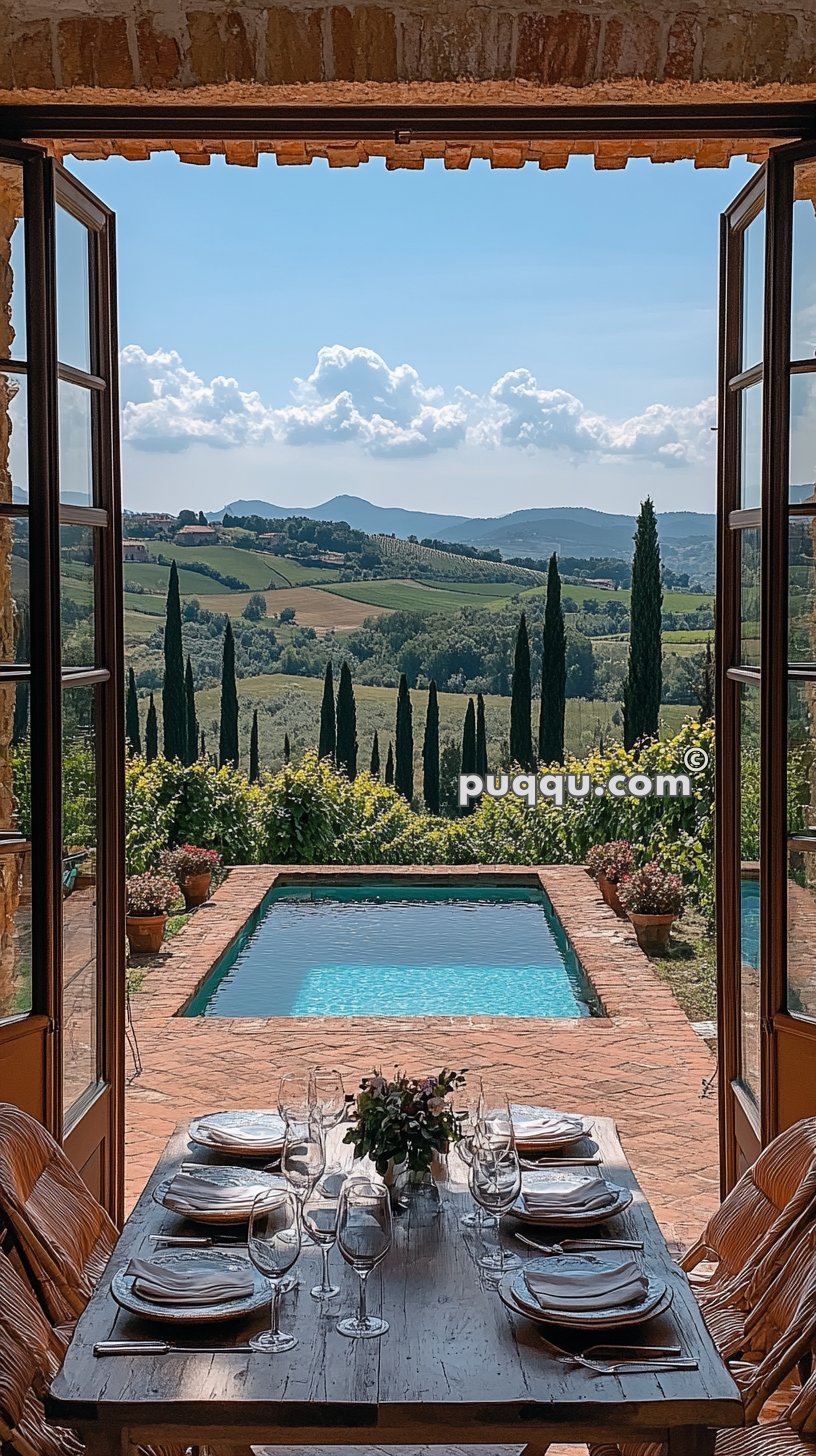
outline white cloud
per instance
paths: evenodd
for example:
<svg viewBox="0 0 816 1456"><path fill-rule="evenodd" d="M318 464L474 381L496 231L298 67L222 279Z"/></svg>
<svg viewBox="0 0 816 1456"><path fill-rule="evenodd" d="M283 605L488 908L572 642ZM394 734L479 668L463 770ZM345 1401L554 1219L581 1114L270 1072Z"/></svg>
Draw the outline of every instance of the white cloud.
<svg viewBox="0 0 816 1456"><path fill-rule="evenodd" d="M575 461L635 458L673 467L709 461L713 451L714 400L706 399L691 408L654 403L641 414L619 422L591 411L576 397L562 389L542 389L526 368L507 372L481 397L458 386L447 398L442 388L424 385L414 367L404 363L392 369L373 349L335 345L320 348L314 370L304 379L294 379L291 403L267 406L256 392L242 391L235 379L218 377L207 383L187 368L175 350L147 353L135 344L122 350L123 438L137 450L176 452L198 443L221 449L263 444L318 445L353 442L369 456L397 458L428 455L466 445L484 448L507 447L527 452L556 451Z"/></svg>

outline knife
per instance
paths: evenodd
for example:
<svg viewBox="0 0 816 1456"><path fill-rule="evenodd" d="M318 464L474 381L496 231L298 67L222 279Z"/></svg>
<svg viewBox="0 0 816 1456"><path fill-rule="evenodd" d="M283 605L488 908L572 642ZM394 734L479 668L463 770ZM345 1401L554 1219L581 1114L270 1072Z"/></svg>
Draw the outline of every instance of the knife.
<svg viewBox="0 0 816 1456"><path fill-rule="evenodd" d="M236 1239L215 1239L210 1236L201 1236L166 1234L152 1234L148 1236L150 1241L168 1247L212 1248L233 1249L240 1251L247 1251L247 1242Z"/></svg>
<svg viewBox="0 0 816 1456"><path fill-rule="evenodd" d="M250 1347L245 1345L212 1347L198 1347L174 1345L163 1341L148 1341L111 1340L96 1342L93 1347L94 1356L160 1355L172 1353L185 1354L242 1354L251 1353Z"/></svg>

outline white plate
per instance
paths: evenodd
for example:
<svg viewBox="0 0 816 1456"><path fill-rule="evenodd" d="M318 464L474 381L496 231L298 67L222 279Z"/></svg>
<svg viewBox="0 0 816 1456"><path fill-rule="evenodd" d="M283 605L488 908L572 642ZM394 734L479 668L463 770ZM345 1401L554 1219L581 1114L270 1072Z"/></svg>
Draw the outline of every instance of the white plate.
<svg viewBox="0 0 816 1456"><path fill-rule="evenodd" d="M579 1169L549 1169L539 1171L524 1171L522 1175L522 1192L510 1210L511 1214L522 1222L542 1226L565 1228L593 1226L606 1221L620 1213L630 1206L633 1196L632 1191L620 1187L598 1175L598 1182L605 1185L615 1196L614 1201L600 1208L572 1211L546 1212L539 1210L527 1210L523 1200L523 1191L548 1186L554 1183L575 1185L586 1181L587 1171Z"/></svg>
<svg viewBox="0 0 816 1456"><path fill-rule="evenodd" d="M195 1119L190 1123L189 1136L192 1141L202 1146L243 1158L269 1158L280 1152L283 1146L285 1134L285 1123L278 1113L271 1110L232 1110L212 1113ZM246 1129L257 1133L268 1132L268 1137L243 1147L229 1139L229 1133L235 1135ZM218 1134L222 1129L228 1137L225 1142Z"/></svg>
<svg viewBox="0 0 816 1456"><path fill-rule="evenodd" d="M209 1209L197 1208L193 1210L177 1204L168 1195L173 1178L168 1178L155 1187L153 1193L154 1200L172 1213L193 1222L210 1225L228 1226L248 1223L249 1211L244 1212L228 1209L223 1205ZM216 1187L258 1187L271 1188L288 1185L280 1176L247 1168L202 1164L193 1176Z"/></svg>
<svg viewBox="0 0 816 1456"><path fill-rule="evenodd" d="M567 1311L556 1309L544 1309L526 1287L523 1270L510 1270L501 1281L499 1289L503 1302L517 1313L521 1313L536 1322L578 1329L606 1329L641 1323L666 1309L671 1302L672 1291L663 1279L649 1276L647 1290L641 1300L602 1310ZM551 1270L556 1267L566 1271L591 1264L597 1267L609 1266L609 1256L586 1254L550 1256L542 1260L532 1260L524 1268Z"/></svg>
<svg viewBox="0 0 816 1456"><path fill-rule="evenodd" d="M510 1111L513 1119L516 1147L519 1152L544 1155L573 1145L588 1135L592 1125L591 1120L551 1108L531 1105L511 1104ZM524 1124L533 1120L539 1120L547 1117L558 1118L574 1118L575 1130L557 1137L553 1140L537 1138L524 1139Z"/></svg>
<svg viewBox="0 0 816 1456"><path fill-rule="evenodd" d="M150 1262L169 1266L178 1271L235 1271L252 1274L253 1291L243 1298L206 1305L174 1306L168 1303L150 1301L139 1296L133 1291L134 1276L127 1274L125 1265L115 1272L111 1284L111 1293L122 1307L144 1318L178 1324L210 1323L238 1318L267 1307L271 1301L272 1291L268 1280L256 1270L248 1258L218 1250L166 1250L150 1254Z"/></svg>

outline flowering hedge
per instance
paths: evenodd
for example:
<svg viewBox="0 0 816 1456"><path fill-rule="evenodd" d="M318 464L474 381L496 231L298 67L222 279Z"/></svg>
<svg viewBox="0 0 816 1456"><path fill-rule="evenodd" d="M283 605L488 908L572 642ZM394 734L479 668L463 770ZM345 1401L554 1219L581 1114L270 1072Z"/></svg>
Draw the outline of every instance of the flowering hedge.
<svg viewBox="0 0 816 1456"><path fill-rule="evenodd" d="M566 771L604 781L613 775L685 773L684 756L689 749L705 749L709 766L691 777L691 797L618 799L591 795L559 805L540 801L533 809L514 798L485 799L474 813L460 819L436 818L415 810L397 793L363 772L352 783L311 754L252 785L241 771L216 768L203 761L187 767L160 758L149 764L136 758L127 767L126 808L128 872L133 873L156 867L164 850L187 842L217 850L225 864L260 863L397 864L519 864L584 863L590 846L616 839L631 839L641 861L656 860L679 875L693 898L709 915L713 908L713 728L689 720L674 738L648 746L638 756L619 747L567 762Z"/></svg>

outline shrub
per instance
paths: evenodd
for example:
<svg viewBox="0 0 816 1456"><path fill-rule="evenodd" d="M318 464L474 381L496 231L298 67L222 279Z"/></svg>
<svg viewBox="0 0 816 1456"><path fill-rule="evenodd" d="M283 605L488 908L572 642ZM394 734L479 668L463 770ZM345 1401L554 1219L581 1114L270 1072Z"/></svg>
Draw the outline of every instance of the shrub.
<svg viewBox="0 0 816 1456"><path fill-rule="evenodd" d="M602 874L612 884L618 885L624 877L631 874L635 867L634 849L628 840L614 840L602 845L593 845L587 853L587 868L591 876L597 881Z"/></svg>
<svg viewBox="0 0 816 1456"><path fill-rule="evenodd" d="M216 871L220 863L220 856L216 851L188 844L184 844L175 849L164 851L161 862L162 870L180 886L188 877Z"/></svg>
<svg viewBox="0 0 816 1456"><path fill-rule="evenodd" d="M618 892L621 903L628 912L643 915L678 915L682 913L685 898L683 885L679 876L663 869L659 863L651 861L624 878L619 884Z"/></svg>
<svg viewBox="0 0 816 1456"><path fill-rule="evenodd" d="M155 917L166 914L178 897L178 888L175 882L166 875L151 873L145 873L129 877L126 882L127 908L128 915L147 917Z"/></svg>

